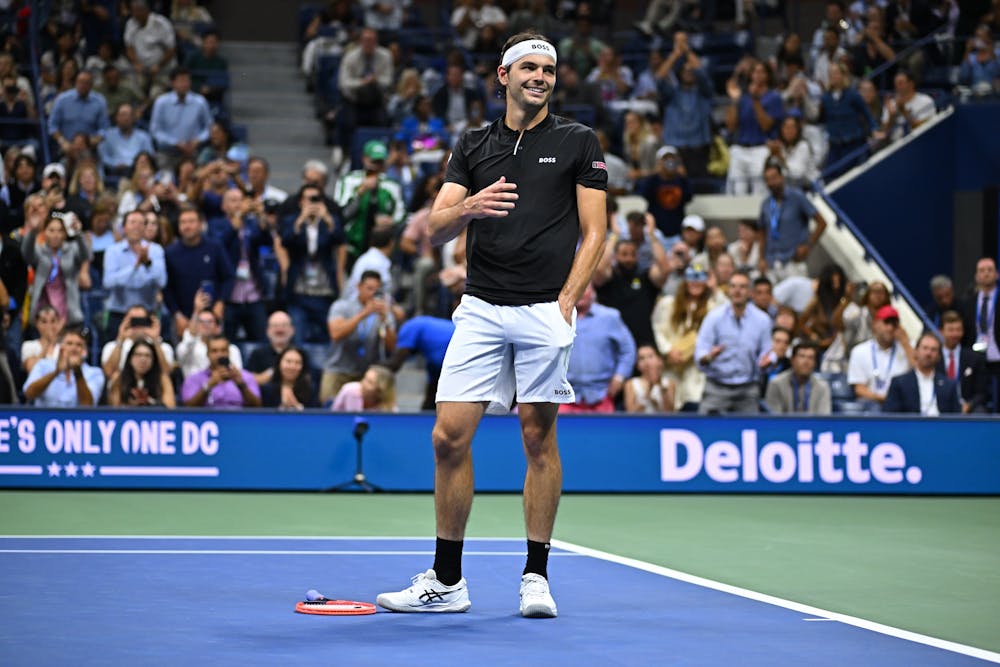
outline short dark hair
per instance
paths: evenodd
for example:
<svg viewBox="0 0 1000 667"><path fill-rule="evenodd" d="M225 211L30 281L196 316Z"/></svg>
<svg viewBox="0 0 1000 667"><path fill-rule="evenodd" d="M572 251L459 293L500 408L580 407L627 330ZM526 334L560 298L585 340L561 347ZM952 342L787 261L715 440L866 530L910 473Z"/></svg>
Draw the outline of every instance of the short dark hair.
<svg viewBox="0 0 1000 667"><path fill-rule="evenodd" d="M73 335L78 337L84 341L85 347L88 343L88 331L82 326L74 324L65 326L59 333L58 340L62 341L66 336Z"/></svg>
<svg viewBox="0 0 1000 667"><path fill-rule="evenodd" d="M385 225L376 227L371 231L370 242L372 247L378 248L382 248L392 243L395 236L395 230L392 226Z"/></svg>
<svg viewBox="0 0 1000 667"><path fill-rule="evenodd" d="M957 311L953 310L949 310L942 313L941 318L941 323L943 327L943 325L957 322L964 325L964 322L961 316Z"/></svg>
<svg viewBox="0 0 1000 667"><path fill-rule="evenodd" d="M769 287L774 286L771 280L765 276L760 276L752 281L752 286L756 287L759 285L765 284Z"/></svg>
<svg viewBox="0 0 1000 667"><path fill-rule="evenodd" d="M938 351L940 352L942 346L940 338L935 334L929 331L925 331L918 337L917 342L917 347L926 338L930 338L936 342L938 346Z"/></svg>
<svg viewBox="0 0 1000 667"><path fill-rule="evenodd" d="M200 208L188 202L184 202L178 206L178 221L182 214L189 212L194 212L200 221L204 221L204 214Z"/></svg>
<svg viewBox="0 0 1000 667"><path fill-rule="evenodd" d="M809 340L801 340L793 346L792 354L793 358L800 350L813 350L817 358L819 354L819 347L816 342Z"/></svg>
<svg viewBox="0 0 1000 667"><path fill-rule="evenodd" d="M770 158L764 164L763 173L766 174L770 170L776 170L780 175L784 176L784 171L782 166L780 162L774 159Z"/></svg>
<svg viewBox="0 0 1000 667"><path fill-rule="evenodd" d="M382 278L381 274L377 271L373 270L366 270L360 275L359 283L363 283L366 279L375 279L382 283Z"/></svg>
<svg viewBox="0 0 1000 667"><path fill-rule="evenodd" d="M188 68L183 66L179 66L170 71L170 79L172 83L178 76L186 75L190 77L192 71Z"/></svg>
<svg viewBox="0 0 1000 667"><path fill-rule="evenodd" d="M773 338L774 333L785 333L788 337L790 343L793 338L792 332L788 329L784 327L778 326L773 327L771 334Z"/></svg>

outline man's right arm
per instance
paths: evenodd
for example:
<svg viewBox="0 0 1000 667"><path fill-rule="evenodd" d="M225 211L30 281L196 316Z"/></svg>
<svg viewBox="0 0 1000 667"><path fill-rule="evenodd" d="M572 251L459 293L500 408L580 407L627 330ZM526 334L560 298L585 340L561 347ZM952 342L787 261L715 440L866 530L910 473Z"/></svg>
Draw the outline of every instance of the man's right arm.
<svg viewBox="0 0 1000 667"><path fill-rule="evenodd" d="M441 245L457 237L468 225L472 220L479 218L505 218L513 208L518 197L515 184L507 182L505 176L474 195L469 196L467 187L448 181L442 186L428 219L428 227L433 245Z"/></svg>

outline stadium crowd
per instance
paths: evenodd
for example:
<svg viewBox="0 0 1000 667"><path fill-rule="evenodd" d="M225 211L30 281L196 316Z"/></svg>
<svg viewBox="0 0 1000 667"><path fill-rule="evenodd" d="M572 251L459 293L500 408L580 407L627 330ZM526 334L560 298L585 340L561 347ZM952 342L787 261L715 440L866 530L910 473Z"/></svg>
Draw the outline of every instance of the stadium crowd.
<svg viewBox="0 0 1000 667"><path fill-rule="evenodd" d="M409 2L333 1L307 16L302 33L302 72L318 97L333 156L304 163L299 190L289 194L269 184L269 161L251 150L228 111L228 65L219 52L220 33L207 10L191 0L57 3L39 34L39 80L33 81L24 29L8 34L0 52L2 179L0 202L0 303L4 303L0 402L45 406L134 405L395 410L395 373L411 355L422 355L428 372L423 409L433 409L434 388L465 277L464 236L438 249L431 245L426 223L451 145L464 130L483 127L503 110L495 78L496 55L507 34L534 26L557 42L560 56L553 110L595 127L609 170L608 241L591 289L578 304L577 339L569 364L579 412L826 413L841 411L975 412L996 410L992 387L1000 375L994 259L960 269L958 290L946 275L934 278L929 314L942 338L902 330L889 285L854 283L836 264L808 272L826 223L804 194L818 177L833 178L931 119L936 101L917 87L935 67L950 66L977 95L1000 91L1000 2L972 17L951 0L826 2L824 21L803 36L786 30L771 58L759 59L742 47L723 53L712 40L715 3L653 0L631 43L620 48L602 39L610 4L461 0L437 33L421 25ZM693 195L710 191L762 195L759 216L740 221L735 235L685 210ZM762 19L768 3L737 3L736 36ZM970 38L907 50L921 39L941 31ZM620 215L615 198L639 195L649 208ZM32 121L44 116L49 136L40 140Z"/></svg>

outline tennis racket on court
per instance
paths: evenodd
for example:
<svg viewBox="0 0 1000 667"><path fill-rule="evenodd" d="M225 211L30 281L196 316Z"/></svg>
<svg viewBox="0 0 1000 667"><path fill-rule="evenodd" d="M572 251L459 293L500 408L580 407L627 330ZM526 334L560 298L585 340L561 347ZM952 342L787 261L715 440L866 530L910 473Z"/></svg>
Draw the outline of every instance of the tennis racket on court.
<svg viewBox="0 0 1000 667"><path fill-rule="evenodd" d="M316 615L345 616L374 614L377 610L373 603L345 600L330 599L312 588L306 594L306 599L297 603L294 610L298 613Z"/></svg>

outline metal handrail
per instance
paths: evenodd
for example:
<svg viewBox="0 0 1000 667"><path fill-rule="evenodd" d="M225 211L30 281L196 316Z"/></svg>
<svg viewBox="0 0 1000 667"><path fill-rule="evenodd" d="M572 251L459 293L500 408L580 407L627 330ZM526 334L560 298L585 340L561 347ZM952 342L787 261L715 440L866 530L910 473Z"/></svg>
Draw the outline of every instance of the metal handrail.
<svg viewBox="0 0 1000 667"><path fill-rule="evenodd" d="M893 291L903 298L922 322L926 329L941 337L937 328L927 315L922 306L914 297L891 268L888 263L875 248L846 213L826 192L821 182L818 180L813 183L814 191L837 216L837 223L845 226L864 248L866 259L874 262L879 267L889 280L893 288Z"/></svg>
<svg viewBox="0 0 1000 667"><path fill-rule="evenodd" d="M896 54L893 59L875 68L864 77L868 80L873 80L886 72L916 51L923 48L936 40L939 35L947 29L948 25L942 25L927 35L914 42Z"/></svg>
<svg viewBox="0 0 1000 667"><path fill-rule="evenodd" d="M826 165L822 170L820 178L825 181L831 173L839 173L838 170L845 165L853 162L864 153L870 151L870 146L866 143L847 154L835 163Z"/></svg>

